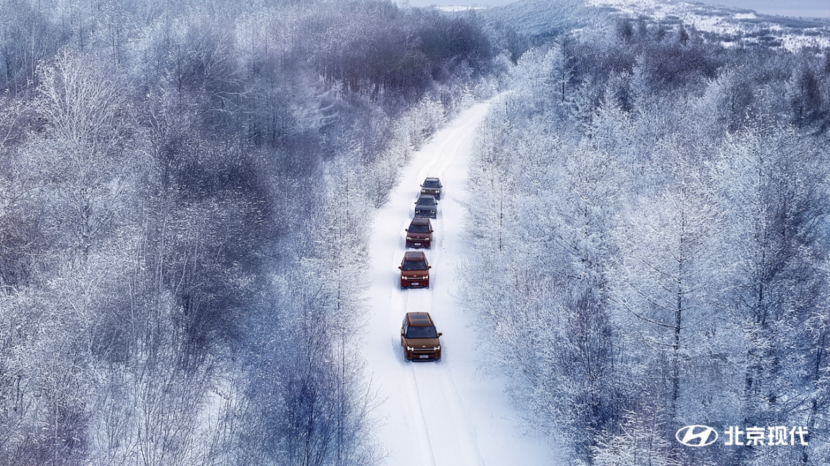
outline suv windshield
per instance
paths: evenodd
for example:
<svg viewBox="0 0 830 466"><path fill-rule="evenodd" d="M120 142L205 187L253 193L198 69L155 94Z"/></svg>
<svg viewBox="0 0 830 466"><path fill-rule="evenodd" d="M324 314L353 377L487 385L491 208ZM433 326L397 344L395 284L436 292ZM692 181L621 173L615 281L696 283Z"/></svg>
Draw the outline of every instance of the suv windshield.
<svg viewBox="0 0 830 466"><path fill-rule="evenodd" d="M423 183L423 187L426 188L439 188L440 186L439 182L437 181L432 181L428 180Z"/></svg>
<svg viewBox="0 0 830 466"><path fill-rule="evenodd" d="M426 270L427 266L426 261L404 261L402 266L402 270Z"/></svg>
<svg viewBox="0 0 830 466"><path fill-rule="evenodd" d="M428 206L435 205L436 203L433 197L422 197L417 200L417 205L421 205Z"/></svg>
<svg viewBox="0 0 830 466"><path fill-rule="evenodd" d="M410 225L408 232L413 233L429 233L430 231L429 226L427 225Z"/></svg>
<svg viewBox="0 0 830 466"><path fill-rule="evenodd" d="M434 326L420 327L411 326L407 328L405 338L437 338L437 334L436 330Z"/></svg>

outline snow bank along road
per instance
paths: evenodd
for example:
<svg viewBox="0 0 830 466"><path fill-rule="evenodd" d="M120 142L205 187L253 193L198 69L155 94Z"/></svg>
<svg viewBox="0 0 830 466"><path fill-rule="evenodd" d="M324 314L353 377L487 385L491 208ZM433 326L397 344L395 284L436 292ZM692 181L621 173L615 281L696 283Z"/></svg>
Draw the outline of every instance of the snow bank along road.
<svg viewBox="0 0 830 466"><path fill-rule="evenodd" d="M487 363L487 347L476 346L475 318L463 312L459 297L459 266L467 255L474 253L462 239L461 232L465 213L467 166L472 150L475 131L486 115L491 103L481 103L466 111L432 137L431 142L413 156L390 200L377 214L370 241L369 304L370 314L363 353L375 388L382 403L374 413L380 420L378 432L390 466L457 466L480 465L530 466L554 464L553 454L542 438L527 431L504 391L504 380L495 374L480 371ZM432 268L430 289L400 290L398 265L405 251L405 229L413 216L414 203L420 191L420 185L427 176L440 176L444 188L439 202L433 244L426 254ZM405 312L428 311L442 335L442 361L421 363L405 361L400 344L400 328Z"/></svg>

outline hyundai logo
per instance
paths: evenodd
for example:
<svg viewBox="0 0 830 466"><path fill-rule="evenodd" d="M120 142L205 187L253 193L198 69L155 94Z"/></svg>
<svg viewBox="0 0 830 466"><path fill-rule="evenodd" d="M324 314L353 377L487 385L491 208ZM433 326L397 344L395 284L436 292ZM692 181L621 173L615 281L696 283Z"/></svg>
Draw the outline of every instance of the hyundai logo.
<svg viewBox="0 0 830 466"><path fill-rule="evenodd" d="M713 428L702 425L693 425L680 428L676 433L676 439L684 445L692 447L702 447L710 445L716 441L718 437L717 431Z"/></svg>

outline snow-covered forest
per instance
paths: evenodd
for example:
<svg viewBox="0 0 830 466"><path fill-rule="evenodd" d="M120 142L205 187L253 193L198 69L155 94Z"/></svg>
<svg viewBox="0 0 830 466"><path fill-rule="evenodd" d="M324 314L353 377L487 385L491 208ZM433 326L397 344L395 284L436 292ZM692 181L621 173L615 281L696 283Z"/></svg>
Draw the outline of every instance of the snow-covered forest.
<svg viewBox="0 0 830 466"><path fill-rule="evenodd" d="M830 240L828 220L830 176L830 52L808 48L796 52L766 47L722 47L682 25L651 23L634 18L562 35L524 53L513 71L513 90L482 127L477 158L471 169L471 201L467 232L478 253L469 258L466 298L470 308L486 322L500 370L513 374L512 397L527 408L528 419L570 448L570 464L617 465L769 465L826 464L830 459L828 436L830 404ZM687 425L713 426L725 438L726 429L760 427L766 442L768 427L799 428L809 434L786 445L727 446L723 441L705 448L687 448L674 439L676 430Z"/></svg>
<svg viewBox="0 0 830 466"><path fill-rule="evenodd" d="M490 384L471 401L458 388L485 387L487 374L510 377L507 396L525 424L490 430L507 442L528 432L545 437L564 465L817 465L830 463L830 178L830 52L794 36L803 22L791 22L784 39L761 40L772 32L700 31L673 14L661 19L610 13L600 2L524 0L513 7L449 12L400 6L386 0L0 0L0 403L0 465L377 465L404 457L434 465L459 457L493 465L473 422L463 411L471 406L497 406L493 424L508 419ZM448 195L435 222L437 248L455 244L453 253L435 252L435 284L418 296L390 288L395 269L368 271L373 223L380 209L411 194L399 187L405 169L409 182L443 166ZM445 358L430 366L363 356L369 341L390 352L387 321L399 326L398 307L368 325L370 284L398 304L445 306ZM409 369L401 383L434 382L433 400L445 397L442 439L431 433L421 405L405 407L421 413L417 453L390 450L379 431L408 423L405 417L386 423L375 414L407 411L378 395L376 371ZM453 159L437 150L419 166L409 164L435 133L464 110L495 96L471 154ZM688 425L772 429L805 433L786 445L684 447L675 433ZM385 254L391 256L403 242L397 209L388 208ZM482 348L481 364L448 370ZM469 120L446 138L475 133ZM441 150L462 152L466 141L450 141ZM391 401L421 397L417 387ZM537 450L504 465L544 456ZM464 445L450 444L457 425ZM485 103L469 118L485 118Z"/></svg>
<svg viewBox="0 0 830 466"><path fill-rule="evenodd" d="M368 412L374 405L367 374L353 350L364 277L354 272L365 262L366 224L397 180L398 169L435 129L476 98L492 94L496 49L474 18L413 9L404 11L387 2L11 0L0 3L0 285L0 465L227 465L238 464L343 465L378 464L383 451L375 445Z"/></svg>

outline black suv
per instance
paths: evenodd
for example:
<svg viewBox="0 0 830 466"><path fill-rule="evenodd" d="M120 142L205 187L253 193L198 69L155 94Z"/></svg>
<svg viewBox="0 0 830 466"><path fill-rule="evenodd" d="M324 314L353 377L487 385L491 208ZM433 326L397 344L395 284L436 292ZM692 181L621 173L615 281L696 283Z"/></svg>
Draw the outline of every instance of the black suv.
<svg viewBox="0 0 830 466"><path fill-rule="evenodd" d="M417 201L415 203L415 217L425 217L435 219L437 216L437 202L432 195L421 194Z"/></svg>
<svg viewBox="0 0 830 466"><path fill-rule="evenodd" d="M427 177L421 185L421 194L426 194L434 196L436 199L440 200L441 196L441 191L442 185L439 178L435 177Z"/></svg>

